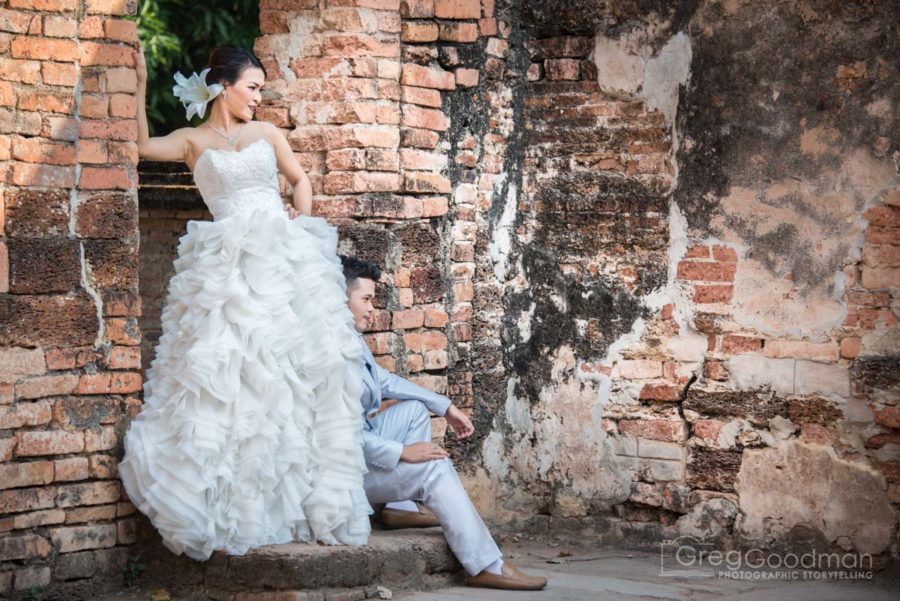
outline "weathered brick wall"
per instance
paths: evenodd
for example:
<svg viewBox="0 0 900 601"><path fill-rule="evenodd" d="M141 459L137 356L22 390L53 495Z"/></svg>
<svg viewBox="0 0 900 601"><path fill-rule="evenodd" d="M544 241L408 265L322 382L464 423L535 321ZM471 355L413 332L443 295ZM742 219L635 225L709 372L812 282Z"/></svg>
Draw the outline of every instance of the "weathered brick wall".
<svg viewBox="0 0 900 601"><path fill-rule="evenodd" d="M769 96L753 88L753 78L779 71L771 48L797 35L796 14L746 7L744 20L730 20L719 3L669 3L661 17L643 13L639 3L491 3L426 1L412 2L262 3L260 51L278 80L270 89L270 117L283 127L315 179L317 212L341 223L344 250L377 259L388 271L377 328L368 338L381 362L453 397L475 417L479 434L464 444L446 438L467 474L467 483L484 513L502 524L529 521L533 527L592 526L601 538L649 543L687 533L749 545L766 539L792 542L797 527L812 525L822 549L839 540L858 550L885 552L896 534L897 473L896 432L896 300L896 177L887 98L896 98L896 76L879 49L887 29L870 19L860 26L840 10L802 13L817 25L795 53L798 72L816 73L824 88L805 94L792 75L779 75ZM781 497L805 473L803 509L793 513L767 505L764 481ZM818 64L805 52L838 28L846 45ZM836 471L853 483L854 493L838 496L813 474ZM800 457L783 476L765 469L784 455ZM769 40L750 37L748 23L767 22ZM860 122L840 133L841 108ZM869 510L848 518L845 510L865 499ZM825 503L833 512L816 521L812 508ZM779 110L791 127L769 125ZM864 529L862 523L878 524L881 534ZM865 9L883 16L885 4Z"/></svg>
<svg viewBox="0 0 900 601"><path fill-rule="evenodd" d="M116 470L126 418L139 408L140 377L137 214L135 193L137 153L132 45L136 38L135 25L120 18L134 7L134 3L114 0L9 0L0 6L0 155L2 162L0 265L0 595L49 585L77 587L77 580L100 574L113 579L121 574L133 535L133 507L123 497Z"/></svg>
<svg viewBox="0 0 900 601"><path fill-rule="evenodd" d="M481 510L494 523L560 532L572 525L600 540L649 544L687 534L729 545L811 544L881 553L896 545L898 490L898 205L896 114L900 97L888 1L856 6L713 1L660 3L653 14L637 1L497 2L470 0L262 0L257 50L270 75L259 117L281 126L314 185L314 211L339 225L342 251L374 259L387 269L370 344L381 363L451 397L474 417L478 434L464 443L445 437ZM0 580L6 587L104 572L121 551L72 551L60 536L71 513L89 521L77 545L112 546L130 541L130 521L112 537L120 508L108 498L119 486L91 469L91 456L113 456L138 389L135 279L137 209L134 204L133 79L116 17L105 23L90 12L47 1L34 10L11 4L3 13L5 126L9 147L4 194L8 293L0 295L3 370L6 467L29 482L9 489L3 524L24 526L0 543ZM142 204L144 330L151 345L168 273L165 266L186 218L200 217L179 192L170 203ZM68 509L70 484L54 484L71 460L88 464L91 514ZM67 19L77 24L53 40L53 62L25 43ZM48 435L60 454L28 455ZM81 452L101 432L111 448ZM68 64L78 88L58 83ZM101 47L85 40L98 34L112 39ZM78 399L79 414L57 410ZM59 522L31 526L23 516ZM24 157L38 143L37 164Z"/></svg>

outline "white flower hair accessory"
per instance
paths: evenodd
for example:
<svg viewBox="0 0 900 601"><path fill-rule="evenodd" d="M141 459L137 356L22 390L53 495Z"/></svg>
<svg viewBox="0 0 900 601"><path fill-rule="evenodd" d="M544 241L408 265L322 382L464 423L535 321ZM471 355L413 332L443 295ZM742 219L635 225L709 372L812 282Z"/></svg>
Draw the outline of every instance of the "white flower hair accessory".
<svg viewBox="0 0 900 601"><path fill-rule="evenodd" d="M186 117L189 121L194 113L202 119L204 117L207 105L211 101L223 91L224 87L219 83L208 85L206 81L206 77L211 68L205 68L199 75L195 72L188 79L178 71L174 76L176 84L173 88L173 92L186 108Z"/></svg>

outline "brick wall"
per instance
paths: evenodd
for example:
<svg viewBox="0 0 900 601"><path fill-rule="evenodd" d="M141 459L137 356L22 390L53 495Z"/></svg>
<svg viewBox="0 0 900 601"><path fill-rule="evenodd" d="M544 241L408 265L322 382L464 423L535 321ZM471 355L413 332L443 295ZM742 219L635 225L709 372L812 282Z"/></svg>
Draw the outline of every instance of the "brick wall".
<svg viewBox="0 0 900 601"><path fill-rule="evenodd" d="M134 9L134 2L107 0L11 0L0 4L0 155L2 162L0 272L0 595L102 574L114 577L121 573L133 535L133 507L125 500L115 471L127 416L139 409L140 351L136 206L135 81L130 44L136 40L135 26L120 17Z"/></svg>
<svg viewBox="0 0 900 601"><path fill-rule="evenodd" d="M729 177L750 187L780 175L759 176L765 149L721 176L709 137L739 123L750 131L765 114L729 112L724 96L747 97L719 80L713 90L696 74L697 98L680 96L691 80L648 81L631 89L616 68L617 13L603 2L585 3L582 22L561 5L425 1L312 3L290 9L280 2L262 3L260 52L272 72L270 117L283 127L314 179L317 212L341 224L342 250L378 260L388 271L370 344L383 364L451 396L473 416L479 433L465 444L446 438L482 511L496 522L558 531L565 524L593 524L600 539L651 543L686 532L717 535L706 523L732 520L726 531L733 541L759 540L759 516L794 524L799 519L762 510L752 471L776 452L827 442L837 455L815 451L820 470L844 469L848 460L862 474L858 492L835 503L853 507L861 494L878 498L866 518L896 533L896 455L890 446L897 381L885 375L895 356L896 313L888 289L897 282L894 222L896 181L885 164L846 165L848 193L866 200L837 217L808 218L812 208L763 216L745 213L746 201L715 188ZM620 42L644 62L664 58L668 72L691 60L690 39L668 27L691 18L690 14L649 26L642 51ZM697 37L698 73L717 74L710 61L740 61L731 50L707 49ZM834 70L837 90L858 90L866 70L844 65ZM824 162L789 177L818 187L833 180ZM866 242L857 250L836 224L865 218ZM821 240L817 253L802 249L802 239L785 246L785 227ZM850 535L854 548L887 550L889 538ZM811 480L809 508L831 495L826 485ZM827 549L838 532L855 532L853 520L827 527ZM883 135L870 152L884 160L891 142ZM767 206L797 206L782 183L780 200ZM797 141L767 141L774 157ZM729 27L706 7L695 16ZM735 484L743 467L747 493L739 498ZM835 211L832 197L808 201ZM714 109L724 113L719 122L705 122ZM733 514L744 512L744 526L734 526ZM790 542L789 526L775 538ZM818 288L832 277L837 288Z"/></svg>

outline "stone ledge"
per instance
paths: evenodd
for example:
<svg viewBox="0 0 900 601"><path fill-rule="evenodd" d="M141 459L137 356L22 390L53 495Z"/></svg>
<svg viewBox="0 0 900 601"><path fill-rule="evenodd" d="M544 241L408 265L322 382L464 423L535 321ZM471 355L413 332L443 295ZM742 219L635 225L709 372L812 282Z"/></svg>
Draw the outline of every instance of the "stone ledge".
<svg viewBox="0 0 900 601"><path fill-rule="evenodd" d="M372 592L379 586L391 589L424 589L450 585L459 577L461 568L449 548L440 529L415 531L373 531L368 545L360 547L311 545L299 543L261 547L241 556L230 556L217 552L206 562L195 562L183 556L176 557L159 545L144 548L142 555L147 568L138 581L142 588L164 588L173 594L194 596L200 593L216 599L230 599L237 594L284 592L288 593L330 590L347 594L349 598L367 598L358 594Z"/></svg>

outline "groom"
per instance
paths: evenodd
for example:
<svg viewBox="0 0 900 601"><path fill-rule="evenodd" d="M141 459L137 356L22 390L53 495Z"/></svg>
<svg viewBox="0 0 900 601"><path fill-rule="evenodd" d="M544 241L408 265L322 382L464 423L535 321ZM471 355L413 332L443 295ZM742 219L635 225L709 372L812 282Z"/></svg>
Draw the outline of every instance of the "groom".
<svg viewBox="0 0 900 601"><path fill-rule="evenodd" d="M430 412L443 416L458 438L466 438L474 432L473 424L448 398L425 389L387 371L376 363L368 347L360 335L365 361L363 373L364 452L369 471L365 477L365 488L370 504L387 504L381 519L392 528L440 525L450 547L468 574L468 585L511 590L540 590L546 586L546 578L525 575L503 559L500 551L470 500L445 450L431 442ZM373 314L376 283L381 277L380 269L372 262L350 257L341 257L347 286L348 301L358 332L366 331ZM420 506L412 501L422 501L428 508Z"/></svg>

